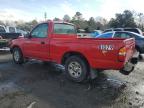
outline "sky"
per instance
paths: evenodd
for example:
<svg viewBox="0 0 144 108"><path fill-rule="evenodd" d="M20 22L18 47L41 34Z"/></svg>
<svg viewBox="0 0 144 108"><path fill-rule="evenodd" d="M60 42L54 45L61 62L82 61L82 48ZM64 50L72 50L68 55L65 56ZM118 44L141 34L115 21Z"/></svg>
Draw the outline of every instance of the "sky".
<svg viewBox="0 0 144 108"><path fill-rule="evenodd" d="M17 20L30 21L34 19L39 20L37 21L44 20L44 14L46 11L47 15L47 19L52 19L56 17L62 19L65 14L67 14L71 17L73 17L77 11L81 12L83 16L83 18L87 20L91 17L95 17L93 18L100 16L105 18L109 20L110 18L115 17L115 13L120 13L127 9L133 11L140 12L144 13L144 0L0 0L0 20L10 20L14 21Z"/></svg>

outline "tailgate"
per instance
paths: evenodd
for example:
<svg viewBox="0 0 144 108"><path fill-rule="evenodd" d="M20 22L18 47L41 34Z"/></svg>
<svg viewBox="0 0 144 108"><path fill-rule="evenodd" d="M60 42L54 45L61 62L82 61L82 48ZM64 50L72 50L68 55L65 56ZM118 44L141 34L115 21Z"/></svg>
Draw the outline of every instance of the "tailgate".
<svg viewBox="0 0 144 108"><path fill-rule="evenodd" d="M89 57L89 60L88 60L93 68L106 69L118 69L122 68L125 63L131 59L134 53L135 45L135 39L131 38L130 39L114 38L104 39L106 38L100 38L98 39L81 39L81 42L86 44L81 44L82 47L83 46L82 50L83 49L84 50L83 53L86 54L86 57ZM80 46L81 45L78 45L76 46ZM79 40L79 44L80 44L80 42Z"/></svg>
<svg viewBox="0 0 144 108"><path fill-rule="evenodd" d="M126 60L127 62L130 58L131 59L135 52L135 39L133 38L128 39L124 40L125 45L126 49Z"/></svg>

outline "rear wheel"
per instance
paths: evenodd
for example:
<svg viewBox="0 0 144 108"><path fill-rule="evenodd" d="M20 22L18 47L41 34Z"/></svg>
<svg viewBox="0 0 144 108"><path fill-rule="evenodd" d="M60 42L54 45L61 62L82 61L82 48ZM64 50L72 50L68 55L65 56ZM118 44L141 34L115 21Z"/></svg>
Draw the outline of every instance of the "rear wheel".
<svg viewBox="0 0 144 108"><path fill-rule="evenodd" d="M70 57L66 60L65 65L66 74L68 78L75 82L82 82L87 79L88 73L88 66L85 60L84 61L81 57L77 56L72 56Z"/></svg>
<svg viewBox="0 0 144 108"><path fill-rule="evenodd" d="M20 48L17 47L13 49L13 60L16 64L20 64L24 63L24 60L23 55L20 49Z"/></svg>

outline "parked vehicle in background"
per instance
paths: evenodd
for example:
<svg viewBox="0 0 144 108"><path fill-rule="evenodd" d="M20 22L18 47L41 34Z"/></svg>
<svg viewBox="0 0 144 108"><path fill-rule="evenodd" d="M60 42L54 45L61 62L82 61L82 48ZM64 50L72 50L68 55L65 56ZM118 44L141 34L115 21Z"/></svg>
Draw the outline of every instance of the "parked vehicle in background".
<svg viewBox="0 0 144 108"><path fill-rule="evenodd" d="M109 28L111 29L107 29L102 32L104 33L114 31L123 31L123 28Z"/></svg>
<svg viewBox="0 0 144 108"><path fill-rule="evenodd" d="M0 33L6 33L6 31L5 26L1 25L0 26Z"/></svg>
<svg viewBox="0 0 144 108"><path fill-rule="evenodd" d="M80 37L84 37L85 36L84 33L85 35L85 30L83 29L77 29L77 35Z"/></svg>
<svg viewBox="0 0 144 108"><path fill-rule="evenodd" d="M143 36L143 32L138 28L124 28L124 31L128 31L133 32L139 34Z"/></svg>
<svg viewBox="0 0 144 108"><path fill-rule="evenodd" d="M91 37L91 33L87 33L84 29L78 29L77 32L77 36L80 37Z"/></svg>
<svg viewBox="0 0 144 108"><path fill-rule="evenodd" d="M91 33L91 37L95 37L94 38L99 35L103 33L102 32L101 30L93 30Z"/></svg>
<svg viewBox="0 0 144 108"><path fill-rule="evenodd" d="M10 26L6 26L6 33L17 33L17 31L16 27Z"/></svg>
<svg viewBox="0 0 144 108"><path fill-rule="evenodd" d="M126 31L133 32L138 34L143 35L143 32L138 28L112 28L110 29L106 29L103 33L109 32L112 31Z"/></svg>
<svg viewBox="0 0 144 108"><path fill-rule="evenodd" d="M13 39L15 39L19 37L20 35L21 37L21 33L17 33L17 29L14 27L10 26L6 26L6 27L2 25L0 25L0 38L1 36L0 43L0 51L5 50L8 48L9 42Z"/></svg>
<svg viewBox="0 0 144 108"><path fill-rule="evenodd" d="M96 37L97 38L135 38L136 43L136 47L135 45L137 51L141 54L144 54L144 36L141 35L133 32L123 31L113 31L115 32L110 32L104 33Z"/></svg>
<svg viewBox="0 0 144 108"><path fill-rule="evenodd" d="M7 46L8 48L8 40L7 39L3 39L0 35L0 52L2 49L6 49Z"/></svg>
<svg viewBox="0 0 144 108"><path fill-rule="evenodd" d="M5 39L14 39L18 38L21 34L22 33L17 33L17 32L15 27L8 26L6 27L2 25L0 25L0 36L2 36L4 40Z"/></svg>
<svg viewBox="0 0 144 108"><path fill-rule="evenodd" d="M95 73L97 72L92 71L93 69L100 70L107 70L109 69L120 70L120 72L126 75L130 74L134 69L135 65L137 62L137 55L133 55L135 54L135 40L131 38L132 39L104 39L86 38L82 38L77 36L76 30L74 25L70 23L63 22L59 22L47 21L49 22L42 23L36 26L27 37L19 37L18 39L12 40L11 47L11 51L13 55L13 59L15 63L20 64L24 63L25 60L32 59L37 59L45 62L49 61L64 65L62 66L65 66L65 71L68 78L76 82L81 82L91 77L92 78L96 77Z"/></svg>
<svg viewBox="0 0 144 108"><path fill-rule="evenodd" d="M28 35L26 34L29 33L20 29L17 29L17 33L21 33L22 36Z"/></svg>
<svg viewBox="0 0 144 108"><path fill-rule="evenodd" d="M94 38L102 33L102 31L100 30L95 30L91 31L88 33L86 33L86 31L82 29L78 29L77 31L77 35L81 37L91 37L92 38L93 37Z"/></svg>

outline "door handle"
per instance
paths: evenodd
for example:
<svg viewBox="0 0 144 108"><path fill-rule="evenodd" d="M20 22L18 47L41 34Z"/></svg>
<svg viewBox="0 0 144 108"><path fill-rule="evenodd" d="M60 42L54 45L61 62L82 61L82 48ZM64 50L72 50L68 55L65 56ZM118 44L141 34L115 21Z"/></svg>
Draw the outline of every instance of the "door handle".
<svg viewBox="0 0 144 108"><path fill-rule="evenodd" d="M41 44L45 44L46 43L42 41Z"/></svg>

